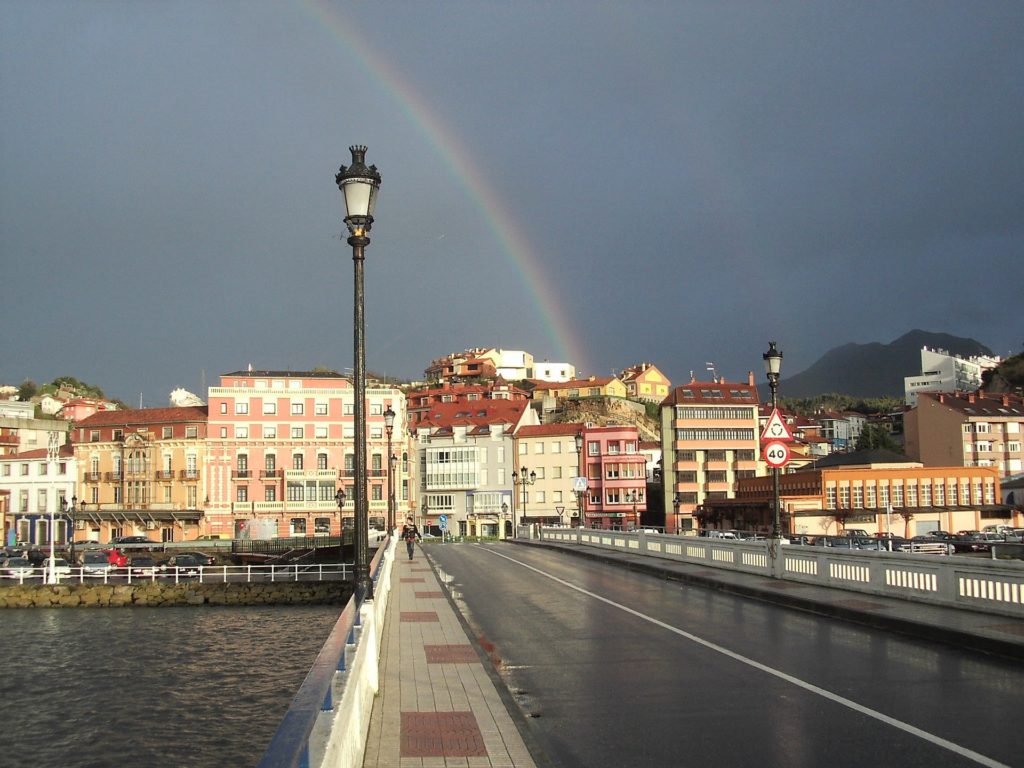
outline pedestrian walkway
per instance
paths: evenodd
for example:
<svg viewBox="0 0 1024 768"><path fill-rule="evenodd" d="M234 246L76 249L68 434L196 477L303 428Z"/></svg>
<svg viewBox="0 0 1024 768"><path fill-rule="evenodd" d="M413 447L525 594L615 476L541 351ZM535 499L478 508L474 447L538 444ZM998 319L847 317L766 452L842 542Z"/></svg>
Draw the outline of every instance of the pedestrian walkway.
<svg viewBox="0 0 1024 768"><path fill-rule="evenodd" d="M402 547L397 553L382 640L380 688L374 702L363 765L369 768L484 768L488 766L515 768L535 766L513 717L502 698L483 659L465 631L420 547L411 561Z"/></svg>

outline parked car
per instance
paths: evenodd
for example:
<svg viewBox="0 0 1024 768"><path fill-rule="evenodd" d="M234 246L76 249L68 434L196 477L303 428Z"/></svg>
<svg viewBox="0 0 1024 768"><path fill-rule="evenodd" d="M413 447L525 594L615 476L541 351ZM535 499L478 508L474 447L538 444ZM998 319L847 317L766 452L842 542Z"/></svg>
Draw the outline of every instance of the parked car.
<svg viewBox="0 0 1024 768"><path fill-rule="evenodd" d="M32 577L37 574L36 570L28 559L24 557L11 557L6 559L0 567L0 575L4 578L20 579Z"/></svg>
<svg viewBox="0 0 1024 768"><path fill-rule="evenodd" d="M53 572L57 579L70 578L72 570L71 567L66 559L57 557L53 561ZM42 564L44 577L48 576L50 572L50 559L48 556Z"/></svg>
<svg viewBox="0 0 1024 768"><path fill-rule="evenodd" d="M192 551L184 551L180 552L175 552L176 556L188 556L196 559L202 566L213 566L216 564L216 560L214 556L200 552Z"/></svg>
<svg viewBox="0 0 1024 768"><path fill-rule="evenodd" d="M130 559L125 554L116 548L99 551L105 555L113 568L126 568Z"/></svg>
<svg viewBox="0 0 1024 768"><path fill-rule="evenodd" d="M159 567L153 557L145 555L131 557L130 566L130 571L133 576L155 576L159 570Z"/></svg>
<svg viewBox="0 0 1024 768"><path fill-rule="evenodd" d="M80 562L85 576L106 576L110 575L114 572L115 567L111 562L107 552L100 550L91 550L82 553L80 557Z"/></svg>
<svg viewBox="0 0 1024 768"><path fill-rule="evenodd" d="M948 541L929 535L921 535L912 538L900 546L900 551L921 554L931 554L950 555L956 553L956 544L952 541Z"/></svg>
<svg viewBox="0 0 1024 768"><path fill-rule="evenodd" d="M188 553L186 554L177 554L173 556L161 567L161 571L172 574L176 573L179 576L196 576L200 574L200 569L208 564L204 560L200 560L195 553Z"/></svg>
<svg viewBox="0 0 1024 768"><path fill-rule="evenodd" d="M149 544L156 545L161 543L149 539L145 536L134 535L130 536L123 536L115 538L111 543L117 545L130 544Z"/></svg>

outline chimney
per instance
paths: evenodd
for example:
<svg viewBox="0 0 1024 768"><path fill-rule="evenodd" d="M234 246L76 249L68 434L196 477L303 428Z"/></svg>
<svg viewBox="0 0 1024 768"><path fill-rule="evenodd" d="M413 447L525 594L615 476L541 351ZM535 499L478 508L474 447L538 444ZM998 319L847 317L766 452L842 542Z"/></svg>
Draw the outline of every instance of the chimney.
<svg viewBox="0 0 1024 768"><path fill-rule="evenodd" d="M748 371L748 386L752 386L751 387L755 386L754 374L753 371Z"/></svg>
<svg viewBox="0 0 1024 768"><path fill-rule="evenodd" d="M976 403L976 394L972 392L973 393L968 393L968 402L972 404Z"/></svg>
<svg viewBox="0 0 1024 768"><path fill-rule="evenodd" d="M1002 404L1004 407L1008 407L1010 405L1010 401L1009 394L1003 394L1001 400Z"/></svg>

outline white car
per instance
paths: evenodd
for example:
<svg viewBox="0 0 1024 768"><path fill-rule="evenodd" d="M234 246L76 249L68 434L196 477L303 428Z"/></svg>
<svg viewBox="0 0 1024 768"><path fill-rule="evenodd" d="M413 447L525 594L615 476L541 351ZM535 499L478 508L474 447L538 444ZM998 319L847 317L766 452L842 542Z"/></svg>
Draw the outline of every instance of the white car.
<svg viewBox="0 0 1024 768"><path fill-rule="evenodd" d="M66 559L62 558L54 558L53 572L57 579L67 578L71 576L72 569ZM50 573L50 559L48 556L42 565L42 571L44 578L48 578Z"/></svg>
<svg viewBox="0 0 1024 768"><path fill-rule="evenodd" d="M31 577L36 573L29 560L23 557L13 557L6 559L0 567L0 576L5 578L20 579Z"/></svg>

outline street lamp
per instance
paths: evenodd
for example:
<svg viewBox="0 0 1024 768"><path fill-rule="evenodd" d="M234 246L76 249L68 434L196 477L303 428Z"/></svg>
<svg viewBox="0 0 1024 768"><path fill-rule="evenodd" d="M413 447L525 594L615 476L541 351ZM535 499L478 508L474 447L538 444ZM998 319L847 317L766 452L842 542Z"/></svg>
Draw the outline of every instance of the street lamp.
<svg viewBox="0 0 1024 768"><path fill-rule="evenodd" d="M366 415L365 408L366 386L365 363L364 272L365 249L370 243L369 233L372 227L374 210L381 177L375 165L365 166L366 145L354 145L349 148L353 163L348 167L341 165L335 182L343 194L346 211L345 222L350 235L347 241L352 248L354 268L354 369L355 471L354 559L353 586L357 604L373 599L373 586L369 571L368 546L368 514L366 448Z"/></svg>
<svg viewBox="0 0 1024 768"><path fill-rule="evenodd" d="M335 500L338 507L339 535L339 557L341 554L341 550L343 543L343 538L342 534L343 528L343 510L346 498L346 495L343 489L339 487L335 496Z"/></svg>
<svg viewBox="0 0 1024 768"><path fill-rule="evenodd" d="M519 486L521 487L522 494L520 514L520 525L527 525L526 513L528 497L526 487L534 484L536 480L536 471L531 471L528 473L527 467L523 466L518 474L515 470L512 473L512 482L514 487Z"/></svg>
<svg viewBox="0 0 1024 768"><path fill-rule="evenodd" d="M395 413L389 404L383 415L385 423L387 441L388 467L388 515L389 535L392 535L395 528L394 512L395 514L393 474L395 465L395 457L392 452L392 436L395 417Z"/></svg>
<svg viewBox="0 0 1024 768"><path fill-rule="evenodd" d="M580 477L585 477L585 473L582 470L582 451L584 440L582 431L578 431L575 436L575 444L577 455L577 469ZM584 492L580 490L576 492L578 509L578 527L585 528L584 497Z"/></svg>
<svg viewBox="0 0 1024 768"><path fill-rule="evenodd" d="M69 555L69 563L73 566L75 562L74 554L75 534L75 516L77 511L78 503L77 496L73 495L69 507L66 499L62 499L61 503L63 511L67 518L67 523L70 534L66 538L68 543Z"/></svg>
<svg viewBox="0 0 1024 768"><path fill-rule="evenodd" d="M762 355L771 392L773 414L777 408L777 395L783 354L777 348L775 341L771 341L768 351ZM780 468L773 466L773 517L771 538L776 541L781 538L780 515Z"/></svg>
<svg viewBox="0 0 1024 768"><path fill-rule="evenodd" d="M501 507L502 518L501 527L501 539L506 537L505 525L505 521L508 515L509 507L506 502L502 502Z"/></svg>
<svg viewBox="0 0 1024 768"><path fill-rule="evenodd" d="M637 503L638 499L636 490L635 489L631 491L631 496L629 499L632 503L632 515L631 522L635 528L637 525Z"/></svg>

